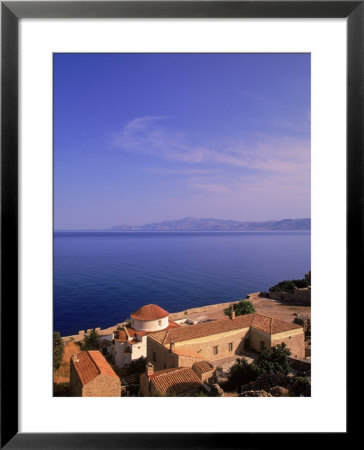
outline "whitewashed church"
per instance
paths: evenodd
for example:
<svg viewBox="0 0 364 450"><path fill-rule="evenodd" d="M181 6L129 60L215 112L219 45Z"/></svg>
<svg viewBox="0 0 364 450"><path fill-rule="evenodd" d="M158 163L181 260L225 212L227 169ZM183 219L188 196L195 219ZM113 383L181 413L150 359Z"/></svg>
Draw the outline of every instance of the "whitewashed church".
<svg viewBox="0 0 364 450"><path fill-rule="evenodd" d="M178 324L169 320L169 313L157 305L153 304L149 304L143 306L130 315L131 319L131 326L124 326L121 330L114 332L113 340L113 344L110 348L113 361L115 365L121 368L126 368L130 366L131 362L141 357L147 357L147 335L157 331L178 327Z"/></svg>

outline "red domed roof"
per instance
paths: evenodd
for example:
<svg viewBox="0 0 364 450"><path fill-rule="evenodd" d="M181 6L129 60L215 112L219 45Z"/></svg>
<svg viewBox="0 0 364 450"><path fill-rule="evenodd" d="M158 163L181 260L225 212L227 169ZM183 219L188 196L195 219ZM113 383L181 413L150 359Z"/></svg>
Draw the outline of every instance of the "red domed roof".
<svg viewBox="0 0 364 450"><path fill-rule="evenodd" d="M162 308L157 305L153 304L148 304L150 305L145 305L138 309L138 310L131 314L131 318L138 320L150 321L153 320L161 319L166 317L170 314Z"/></svg>

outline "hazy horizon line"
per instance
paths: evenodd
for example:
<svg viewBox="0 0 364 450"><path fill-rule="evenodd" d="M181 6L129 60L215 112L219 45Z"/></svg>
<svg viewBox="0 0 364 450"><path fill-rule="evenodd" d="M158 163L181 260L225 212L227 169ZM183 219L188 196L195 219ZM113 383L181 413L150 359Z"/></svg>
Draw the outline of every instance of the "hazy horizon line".
<svg viewBox="0 0 364 450"><path fill-rule="evenodd" d="M113 230L113 228L121 226L137 227L141 227L154 224L160 224L166 222L176 222L185 219L209 220L224 221L243 223L255 223L276 222L280 222L286 220L311 220L311 217L303 217L275 219L257 220L247 220L225 219L220 219L209 217L202 217L187 216L177 219L165 219L158 221L150 222L139 225L133 224L126 224L126 223L114 225L106 228L54 228L53 231L55 232L72 231L87 231L91 232L100 231L118 231L122 232L135 231L154 231L152 230ZM192 230L154 230L159 232L168 231L166 232L175 231L194 231ZM220 231L224 231L228 232L229 230L206 230L207 232ZM299 230L275 230L278 231L301 231ZM233 232L239 232L239 230L231 230ZM194 230L197 231L204 231L202 230ZM260 231L258 230L250 230L253 231ZM241 230L244 231L250 231L248 230ZM269 231L275 231L274 229Z"/></svg>

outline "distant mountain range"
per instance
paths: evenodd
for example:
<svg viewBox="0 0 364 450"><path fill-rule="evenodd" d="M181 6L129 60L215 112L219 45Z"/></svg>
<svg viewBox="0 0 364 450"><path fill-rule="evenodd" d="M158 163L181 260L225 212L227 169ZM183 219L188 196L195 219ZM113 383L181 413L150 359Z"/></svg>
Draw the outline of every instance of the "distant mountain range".
<svg viewBox="0 0 364 450"><path fill-rule="evenodd" d="M295 219L285 219L277 221L248 222L242 222L231 220L226 220L207 218L199 218L187 217L182 219L165 221L157 223L152 223L139 226L121 225L115 226L109 229L115 231L273 231L296 230L311 230L311 218Z"/></svg>

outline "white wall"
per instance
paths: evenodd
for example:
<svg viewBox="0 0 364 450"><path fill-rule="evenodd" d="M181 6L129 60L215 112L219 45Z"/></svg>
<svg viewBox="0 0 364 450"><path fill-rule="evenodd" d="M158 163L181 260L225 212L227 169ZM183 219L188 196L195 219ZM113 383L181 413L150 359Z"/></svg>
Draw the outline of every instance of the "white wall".
<svg viewBox="0 0 364 450"><path fill-rule="evenodd" d="M140 331L155 331L162 330L168 327L169 322L168 321L168 316L166 316L166 317L159 320L147 321L143 321L135 319L132 319L132 326L135 330Z"/></svg>
<svg viewBox="0 0 364 450"><path fill-rule="evenodd" d="M115 341L114 347L114 351L115 365L121 368L125 367L127 365L125 364L130 364L131 360L131 355L127 354L126 355L124 351L127 346L131 347L132 349L132 344L125 342L123 342Z"/></svg>
<svg viewBox="0 0 364 450"><path fill-rule="evenodd" d="M135 343L137 344L132 345L132 356L131 354L132 360L135 360L141 357L146 357L147 355L147 338L148 337L144 336L141 342Z"/></svg>
<svg viewBox="0 0 364 450"><path fill-rule="evenodd" d="M131 363L131 361L135 360L141 357L146 357L147 353L147 337L143 336L141 341L137 343L132 344L131 342L121 342L116 340L114 346L113 345L114 351L114 359L115 365L121 368L125 367ZM129 346L132 352L130 355L125 353L125 347Z"/></svg>

